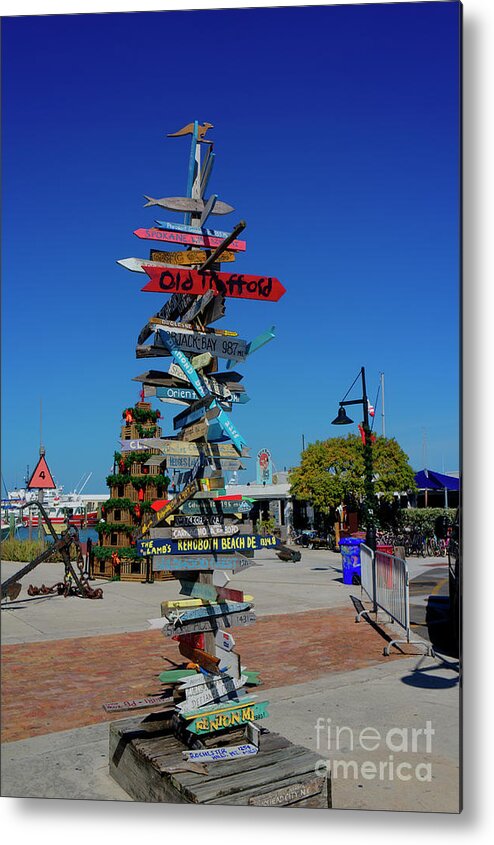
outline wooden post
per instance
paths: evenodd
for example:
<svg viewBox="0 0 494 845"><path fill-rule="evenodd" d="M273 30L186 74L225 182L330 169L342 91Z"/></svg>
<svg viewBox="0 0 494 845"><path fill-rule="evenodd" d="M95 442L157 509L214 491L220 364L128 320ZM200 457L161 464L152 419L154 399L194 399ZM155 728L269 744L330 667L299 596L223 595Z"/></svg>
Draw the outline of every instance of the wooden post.
<svg viewBox="0 0 494 845"><path fill-rule="evenodd" d="M200 158L200 145L198 142L198 123L197 119L194 123L194 129L192 134L189 161L189 165L187 186L186 197L194 197L193 189L198 177ZM185 225L190 225L191 221L191 213L187 212L184 216L184 221Z"/></svg>

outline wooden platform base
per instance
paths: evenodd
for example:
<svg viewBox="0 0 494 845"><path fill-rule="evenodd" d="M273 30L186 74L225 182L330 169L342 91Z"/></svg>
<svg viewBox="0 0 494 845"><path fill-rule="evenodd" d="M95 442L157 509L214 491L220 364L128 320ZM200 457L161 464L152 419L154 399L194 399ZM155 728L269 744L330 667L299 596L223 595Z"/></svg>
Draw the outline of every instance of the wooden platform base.
<svg viewBox="0 0 494 845"><path fill-rule="evenodd" d="M261 735L259 754L235 760L214 762L191 767L182 758L182 752L188 747L172 733L171 710L117 721L110 723L110 774L133 800L145 802L268 806L283 807L331 808L331 783L325 772L318 774L315 768L320 756L303 747L294 745L281 735L267 731ZM210 746L224 744L233 745L242 740L243 732L230 732L210 738L206 744Z"/></svg>

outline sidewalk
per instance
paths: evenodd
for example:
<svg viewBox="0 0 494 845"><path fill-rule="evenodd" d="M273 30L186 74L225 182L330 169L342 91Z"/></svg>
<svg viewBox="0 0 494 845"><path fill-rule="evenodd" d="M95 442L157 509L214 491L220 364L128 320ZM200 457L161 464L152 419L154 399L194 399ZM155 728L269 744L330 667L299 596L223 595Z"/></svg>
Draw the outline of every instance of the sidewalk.
<svg viewBox="0 0 494 845"><path fill-rule="evenodd" d="M360 596L360 588L342 585L340 556L326 551L304 551L300 564L282 563L269 551L256 556L262 564L232 578L233 585L254 595L258 623L233 631L245 667L260 671L265 685L255 691L270 701L270 716L263 724L320 753L321 757L346 763L333 779L334 807L456 811L458 802L459 684L454 666L419 656L383 656L384 639L367 621L357 625L350 595ZM3 713L2 795L114 799L129 800L108 775L108 722L116 718L103 710L101 704L159 692L158 673L180 659L176 644L148 628L146 619L159 616L161 600L178 596L177 582L151 585L113 582L103 584L104 598L100 601L49 597L2 605ZM390 750L382 744L371 753L358 745L359 733L365 726L385 734L392 728L422 731L429 720L435 732L431 751L391 753L393 764L415 765L416 760L432 764L432 781L389 779L367 779L360 769L362 763L389 764ZM59 576L54 563L28 575L28 583L54 583ZM328 748L328 727L342 729L339 741ZM19 568L19 564L2 564L2 578Z"/></svg>

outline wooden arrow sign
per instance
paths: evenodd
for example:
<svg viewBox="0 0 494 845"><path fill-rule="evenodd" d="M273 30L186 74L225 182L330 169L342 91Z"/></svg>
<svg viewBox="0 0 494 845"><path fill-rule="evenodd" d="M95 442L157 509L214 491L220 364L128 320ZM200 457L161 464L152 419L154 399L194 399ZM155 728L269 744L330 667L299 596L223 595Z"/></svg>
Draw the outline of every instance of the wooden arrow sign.
<svg viewBox="0 0 494 845"><path fill-rule="evenodd" d="M183 372L185 377L189 380L196 392L201 397L206 396L209 392L207 387L201 376L197 372L187 357L178 347L172 335L164 329L159 329L158 333L161 340L168 349L176 362Z"/></svg>
<svg viewBox="0 0 494 845"><path fill-rule="evenodd" d="M134 439L132 440L120 439L121 450L122 454L131 451L147 451L151 449L160 449L163 442L161 438L145 438L141 439Z"/></svg>
<svg viewBox="0 0 494 845"><path fill-rule="evenodd" d="M223 237L205 235L173 231L165 231L161 228L139 228L133 232L140 239L152 240L187 245L205 247L210 249L214 249L220 246L223 242ZM246 251L246 241L236 239L230 243L228 248L233 251Z"/></svg>
<svg viewBox="0 0 494 845"><path fill-rule="evenodd" d="M172 572L191 571L212 571L216 569L221 569L236 572L244 570L250 567L259 565L253 559L242 556L209 554L205 555L188 555L155 555L153 558L153 571L168 571Z"/></svg>
<svg viewBox="0 0 494 845"><path fill-rule="evenodd" d="M189 528L202 526L209 527L216 526L214 527L219 527L223 526L223 517L217 514L210 513L212 514L189 515L177 514L174 517L174 526Z"/></svg>
<svg viewBox="0 0 494 845"><path fill-rule="evenodd" d="M186 266L195 265L200 265L208 258L208 253L202 250L168 251L151 250L150 255L151 263L161 262L170 265L182 265ZM236 259L233 251L225 250L218 259L221 262L232 262Z"/></svg>
<svg viewBox="0 0 494 845"><path fill-rule="evenodd" d="M144 195L147 201L143 207L158 206L173 211L184 213L184 212L201 213L205 211L206 205L203 199L187 197L168 197L157 199ZM222 215L231 213L235 208L217 199L209 212L214 215Z"/></svg>
<svg viewBox="0 0 494 845"><path fill-rule="evenodd" d="M210 672L219 674L220 671L218 667L219 662L219 658L210 654L202 649L191 647L188 643L180 642L179 647L180 654Z"/></svg>
<svg viewBox="0 0 494 845"><path fill-rule="evenodd" d="M198 481L194 478L180 493L170 500L159 510L151 517L146 517L145 521L141 524L141 536L147 532L150 528L154 527L169 514L173 513L200 489Z"/></svg>
<svg viewBox="0 0 494 845"><path fill-rule="evenodd" d="M239 525L232 524L230 525L198 525L191 527L173 527L171 530L171 539L194 539L211 536L231 536L238 533L240 529Z"/></svg>
<svg viewBox="0 0 494 845"><path fill-rule="evenodd" d="M198 457L202 452L205 456L224 457L229 458L238 457L237 452L232 444L226 443L211 444L207 443L188 443L183 441L167 439L163 439L155 438L160 441L151 447L159 449L165 455L184 456L193 456ZM244 450L242 457L249 457L248 450ZM146 438L138 442L146 443ZM192 512L201 512L199 508L198 510Z"/></svg>
<svg viewBox="0 0 494 845"><path fill-rule="evenodd" d="M267 709L268 701L256 702L248 705L242 704L223 710L217 711L207 715L202 715L188 721L186 726L188 731L200 735L205 733L209 733L241 725L249 722L268 717L269 713Z"/></svg>
<svg viewBox="0 0 494 845"><path fill-rule="evenodd" d="M163 540L159 538L151 538L138 541L136 548L137 552L140 556L157 555L179 555L183 554L200 555L212 553L223 554L229 552L255 551L264 549L273 548L280 544L280 539L272 535L256 535L241 534L225 537L205 537L171 540ZM167 506L165 506L157 513L164 514Z"/></svg>
<svg viewBox="0 0 494 845"><path fill-rule="evenodd" d="M246 603L229 602L225 602L220 604L215 604L205 605L188 610L171 610L165 614L168 621L178 626L200 619L209 619L222 617L232 613L240 613L250 610L250 604Z"/></svg>
<svg viewBox="0 0 494 845"><path fill-rule="evenodd" d="M275 338L274 325L272 328L262 333L249 343L247 344L246 355L245 359L266 344ZM227 362L226 368L229 369L235 363L235 358L233 358Z"/></svg>
<svg viewBox="0 0 494 845"><path fill-rule="evenodd" d="M174 329L170 328L165 329L157 326L153 328L159 339L161 332L166 331L167 335L174 341L175 347L189 354L198 356L202 353L208 353L212 356L226 358L232 361L242 361L246 360L248 345L246 341L236 337L225 336L221 333L192 331L178 327ZM171 354L167 347L166 341L162 340L163 350L160 354L165 355ZM192 364L197 369L202 369L201 364L193 359ZM212 360L208 359L205 366Z"/></svg>
<svg viewBox="0 0 494 845"><path fill-rule="evenodd" d="M156 222L159 227L164 230L206 236L215 237L223 241L231 236L231 233L226 231L216 230L210 228L194 226L167 221L157 221Z"/></svg>
<svg viewBox="0 0 494 845"><path fill-rule="evenodd" d="M183 760L189 762L202 763L226 761L254 755L258 753L259 748L251 743L246 742L236 746L223 746L215 748L205 749L206 748L188 750L182 752Z"/></svg>
<svg viewBox="0 0 494 845"><path fill-rule="evenodd" d="M255 276L235 273L219 272L213 270L203 273L190 269L162 269L150 266L144 266L145 271L150 278L150 282L141 289L142 291L162 293L204 294L208 290L216 291L227 297L272 302L278 301L286 291L280 281L276 277Z"/></svg>
<svg viewBox="0 0 494 845"><path fill-rule="evenodd" d="M178 633L182 634L189 633L215 633L225 628L243 627L255 623L256 617L255 612L251 610L244 613L240 612L217 618L197 620L181 625L178 628L175 623L168 623L162 628L162 632L165 637L173 637Z"/></svg>
<svg viewBox="0 0 494 845"><path fill-rule="evenodd" d="M244 513L249 513L253 507L253 502L239 500L241 501L213 501L212 505L217 513L223 514ZM189 501L183 505L181 509L184 514L197 514L202 513L201 502L194 499ZM219 446L228 445L226 444L216 444Z"/></svg>
<svg viewBox="0 0 494 845"><path fill-rule="evenodd" d="M163 387L157 387L155 393L156 397L164 401L174 400L172 401L182 400L183 403L197 400L197 393L191 388Z"/></svg>
<svg viewBox="0 0 494 845"><path fill-rule="evenodd" d="M208 680L204 684L191 688L186 691L186 700L175 705L182 716L196 711L200 708L222 700L232 700L233 704L239 697L238 690L245 684L247 677L241 675L239 679L218 677L218 679Z"/></svg>

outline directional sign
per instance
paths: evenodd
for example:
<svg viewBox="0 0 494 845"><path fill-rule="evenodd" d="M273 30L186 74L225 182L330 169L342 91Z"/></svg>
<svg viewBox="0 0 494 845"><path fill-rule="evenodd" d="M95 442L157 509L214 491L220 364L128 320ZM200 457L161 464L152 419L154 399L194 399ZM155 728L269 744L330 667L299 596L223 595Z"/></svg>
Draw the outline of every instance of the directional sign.
<svg viewBox="0 0 494 845"><path fill-rule="evenodd" d="M187 539L214 536L230 536L238 533L240 529L239 525L230 524L232 525L199 525L192 527L172 527L171 534L172 539Z"/></svg>
<svg viewBox="0 0 494 845"><path fill-rule="evenodd" d="M259 335L247 345L247 357L254 353L263 346L275 338L274 325L271 329L267 330ZM232 356L232 359L228 361L226 366L228 370L234 363L235 360Z"/></svg>
<svg viewBox="0 0 494 845"><path fill-rule="evenodd" d="M176 348L190 354L198 355L205 352L213 356L224 358L237 362L246 360L248 345L246 341L237 337L225 336L220 333L192 331L185 329L167 327L166 331L173 340ZM154 330L158 336L155 341L154 345L159 346L159 333L161 327L155 326ZM162 355L171 354L164 342ZM192 360L193 366L197 369L201 368L199 362ZM210 363L211 358L206 363Z"/></svg>
<svg viewBox="0 0 494 845"><path fill-rule="evenodd" d="M187 197L168 197L157 199L144 195L147 201L143 207L158 206L172 211L181 212L187 212L200 213L204 212L206 205L203 199ZM216 200L213 207L209 212L214 215L223 215L233 212L234 208L226 203Z"/></svg>
<svg viewBox="0 0 494 845"><path fill-rule="evenodd" d="M195 749L188 751L183 751L182 754L183 759L188 762L200 762L204 763L225 761L254 755L258 753L258 747L250 743L246 743L235 746L224 746L208 749Z"/></svg>
<svg viewBox="0 0 494 845"><path fill-rule="evenodd" d="M202 378L197 372L187 357L178 347L171 333L163 329L159 329L158 332L160 338L169 350L177 364L179 365L187 379L189 380L199 396L204 397L209 392Z"/></svg>
<svg viewBox="0 0 494 845"><path fill-rule="evenodd" d="M205 235L182 232L164 231L158 228L139 228L133 232L138 237L142 239L152 240L211 248L216 248L222 244L224 239L223 237ZM228 245L229 249L233 251L246 251L246 241L236 239Z"/></svg>
<svg viewBox="0 0 494 845"><path fill-rule="evenodd" d="M160 444L152 448L158 448L166 455L176 455L199 456L202 452L205 456L233 458L238 458L238 452L232 444L226 443L213 444L203 443L199 444L183 442L179 440L161 439ZM243 450L242 457L249 457L248 450ZM139 442L146 442L146 439Z"/></svg>
<svg viewBox="0 0 494 845"><path fill-rule="evenodd" d="M157 221L156 222L160 228L168 231L181 232L185 232L191 234L205 235L218 238L222 241L231 236L231 233L224 231L216 230L208 228L194 226L166 221Z"/></svg>
<svg viewBox="0 0 494 845"><path fill-rule="evenodd" d="M155 696L151 696L141 699L129 699L124 701L108 703L103 704L103 709L107 712L115 712L146 708L173 704L173 697L165 697L162 695L157 695Z"/></svg>
<svg viewBox="0 0 494 845"><path fill-rule="evenodd" d="M240 555L236 556L230 555L188 555L155 555L153 558L153 571L200 571L204 570L209 571L220 569L236 572L258 565L252 558L248 558Z"/></svg>
<svg viewBox="0 0 494 845"><path fill-rule="evenodd" d="M181 715L192 713L205 706L226 699L225 706L231 699L233 704L239 697L238 691L245 683L248 677L244 675L237 679L231 678L221 678L209 680L203 684L190 688L186 691L186 700L177 704L176 706Z"/></svg>
<svg viewBox="0 0 494 845"><path fill-rule="evenodd" d="M144 268L151 281L140 290L161 293L184 293L200 295L211 289L227 297L277 302L287 290L276 277L247 275L236 273L218 272L213 270L203 273L190 269L162 269L146 265Z"/></svg>
<svg viewBox="0 0 494 845"><path fill-rule="evenodd" d="M220 409L218 405L214 403L219 411L216 419L225 435L227 435L232 441L239 454L241 455L243 447L247 445L246 442L240 433L235 427L226 412Z"/></svg>
<svg viewBox="0 0 494 845"><path fill-rule="evenodd" d="M208 515L204 514L187 516L182 514L176 514L174 518L174 526L193 527L198 527L203 526L208 528L215 527L223 527L223 517L217 514L212 514Z"/></svg>
<svg viewBox="0 0 494 845"><path fill-rule="evenodd" d="M191 388L163 387L157 387L155 395L162 400L168 400L170 399L177 400L195 401L197 398L197 393Z"/></svg>
<svg viewBox="0 0 494 845"><path fill-rule="evenodd" d="M254 703L246 706L238 705L219 712L214 712L209 715L200 716L188 722L186 726L188 730L195 734L201 734L213 732L240 725L259 719L268 717L269 713L267 709L268 701Z"/></svg>
<svg viewBox="0 0 494 845"><path fill-rule="evenodd" d="M187 642L179 642L179 648L180 654L210 672L219 674L219 670L218 666L219 662L219 658L210 654L202 649L191 647Z"/></svg>
<svg viewBox="0 0 494 845"><path fill-rule="evenodd" d="M167 670L159 674L158 679L163 683L176 683L180 681L189 676L196 675L198 674L197 670L193 669L176 669L172 670ZM163 620L162 619L158 620L149 620L152 621L160 621L163 625Z"/></svg>
<svg viewBox="0 0 494 845"><path fill-rule="evenodd" d="M149 323L170 330L191 331L193 332L198 330L194 324L183 319L179 322L163 319L157 316L149 318ZM206 328L200 330L202 331L219 336L232 337L237 337L238 335L237 331L222 329L213 329L206 327Z"/></svg>
<svg viewBox="0 0 494 845"><path fill-rule="evenodd" d="M249 595L244 595L243 591L224 587L217 587L216 585L203 583L197 580L183 578L179 578L181 586L180 594L195 597L204 602L218 602L220 603L228 601L241 603L253 601L253 597Z"/></svg>
<svg viewBox="0 0 494 845"><path fill-rule="evenodd" d="M229 537L209 537L173 540L162 540L158 538L152 538L138 541L136 548L139 555L143 556L152 555L161 555L200 554L234 552L249 550L253 551L275 547L280 544L280 539L272 535L253 535L243 534ZM164 514L166 506L159 510L159 514Z"/></svg>
<svg viewBox="0 0 494 845"><path fill-rule="evenodd" d="M141 524L141 533L144 534L152 527L156 525L167 516L175 511L200 489L198 481L194 479L191 483L172 499L170 500L158 511L151 518L147 518L146 521Z"/></svg>
<svg viewBox="0 0 494 845"><path fill-rule="evenodd" d="M211 504L217 513L222 514L244 513L248 513L252 510L254 503L247 500L242 500L238 501L213 501ZM203 508L201 506L201 502L194 499L195 500L190 500L181 507L181 511L185 514L198 514L203 512Z"/></svg>
<svg viewBox="0 0 494 845"><path fill-rule="evenodd" d="M147 451L151 449L161 449L160 444L164 441L160 438L145 438L141 439L132 439L128 440L124 439L120 439L121 449L122 453L133 451Z"/></svg>
<svg viewBox="0 0 494 845"><path fill-rule="evenodd" d="M215 633L223 628L232 628L249 625L255 623L256 619L256 614L251 610L244 613L240 612L217 618L209 619L195 620L186 624L182 624L178 629L174 622L164 626L162 632L166 637L170 637L180 634L201 632L208 633Z"/></svg>
<svg viewBox="0 0 494 845"><path fill-rule="evenodd" d="M153 262L160 262L173 265L201 265L208 258L208 253L202 250L172 251L168 251L150 250L150 257ZM235 259L235 253L226 249L218 260L222 262L233 262Z"/></svg>
<svg viewBox="0 0 494 845"><path fill-rule="evenodd" d="M183 371L179 367L182 378L178 379L169 373L162 372L157 370L150 370L134 378L133 380L152 386L156 386L157 389L156 396L160 398L162 391L157 388L177 388L190 391L190 384L185 378ZM209 392L222 399L230 401L231 393L229 389L223 384L211 377L201 376ZM197 394L195 391L192 398L197 399ZM239 388L236 384L236 391L241 392Z"/></svg>
<svg viewBox="0 0 494 845"><path fill-rule="evenodd" d="M206 604L190 609L167 611L165 615L169 622L173 623L177 626L184 625L198 619L210 619L225 616L232 613L240 613L250 610L250 604L246 602L241 603L237 602L223 602L216 604ZM177 627L177 633L180 633Z"/></svg>
<svg viewBox="0 0 494 845"><path fill-rule="evenodd" d="M120 259L115 262L129 271L143 273L145 272L143 268L146 265L153 266L159 268L168 268L176 266L176 263L168 263L135 257L130 257L126 258Z"/></svg>

